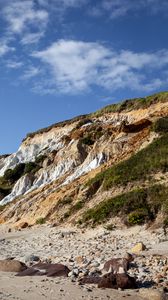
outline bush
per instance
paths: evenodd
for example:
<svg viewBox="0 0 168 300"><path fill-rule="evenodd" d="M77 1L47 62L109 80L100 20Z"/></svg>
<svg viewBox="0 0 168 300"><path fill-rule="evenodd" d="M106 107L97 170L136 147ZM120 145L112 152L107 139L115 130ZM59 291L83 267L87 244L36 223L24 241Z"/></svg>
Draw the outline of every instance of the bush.
<svg viewBox="0 0 168 300"><path fill-rule="evenodd" d="M44 218L42 217L41 217L36 220L36 224L40 224L41 225L45 223L46 222Z"/></svg>
<svg viewBox="0 0 168 300"><path fill-rule="evenodd" d="M39 170L40 167L34 162L29 162L25 164L24 173L25 174L34 173Z"/></svg>
<svg viewBox="0 0 168 300"><path fill-rule="evenodd" d="M152 130L159 133L164 133L168 132L168 117L165 117L163 118L158 119L154 124L153 123Z"/></svg>
<svg viewBox="0 0 168 300"><path fill-rule="evenodd" d="M36 164L40 164L43 163L43 162L46 158L48 156L44 155L40 155L36 157L35 162Z"/></svg>
<svg viewBox="0 0 168 300"><path fill-rule="evenodd" d="M94 140L92 139L91 135L86 135L88 136L83 137L81 140L82 143L89 146L94 144Z"/></svg>
<svg viewBox="0 0 168 300"><path fill-rule="evenodd" d="M131 225L138 225L142 224L146 222L148 218L148 211L145 209L138 209L138 210L131 212L128 216L128 224Z"/></svg>
<svg viewBox="0 0 168 300"><path fill-rule="evenodd" d="M73 201L74 200L70 197L65 197L61 202L60 200L60 204L63 205L67 205L72 203Z"/></svg>
<svg viewBox="0 0 168 300"><path fill-rule="evenodd" d="M84 125L88 123L92 123L92 120L87 118L84 119L79 121L76 127L76 129L78 129L82 127Z"/></svg>
<svg viewBox="0 0 168 300"><path fill-rule="evenodd" d="M4 180L6 180L12 183L16 182L24 173L25 165L24 163L20 163L22 164L18 164L14 169L9 169L5 171L4 176L3 175Z"/></svg>

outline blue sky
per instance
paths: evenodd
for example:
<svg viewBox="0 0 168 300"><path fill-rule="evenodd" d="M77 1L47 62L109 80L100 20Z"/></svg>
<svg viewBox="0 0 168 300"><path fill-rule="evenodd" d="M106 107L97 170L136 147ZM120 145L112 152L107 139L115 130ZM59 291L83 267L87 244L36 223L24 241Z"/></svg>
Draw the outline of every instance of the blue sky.
<svg viewBox="0 0 168 300"><path fill-rule="evenodd" d="M142 96L168 89L168 41L167 37L168 19L168 0L33 0L0 0L0 98L1 104L0 133L0 154L9 153L16 151L22 139L27 133L52 124L58 121L70 118L76 115L88 113L108 104L127 98Z"/></svg>

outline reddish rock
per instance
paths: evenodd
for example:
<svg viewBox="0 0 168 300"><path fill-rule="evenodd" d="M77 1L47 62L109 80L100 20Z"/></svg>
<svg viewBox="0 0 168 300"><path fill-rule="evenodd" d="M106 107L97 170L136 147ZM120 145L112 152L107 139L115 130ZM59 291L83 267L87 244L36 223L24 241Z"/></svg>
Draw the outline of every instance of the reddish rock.
<svg viewBox="0 0 168 300"><path fill-rule="evenodd" d="M128 274L118 274L108 273L103 276L98 284L98 287L101 288L106 288L119 289L117 288L126 289L131 289L136 288L136 282L134 278L129 276Z"/></svg>

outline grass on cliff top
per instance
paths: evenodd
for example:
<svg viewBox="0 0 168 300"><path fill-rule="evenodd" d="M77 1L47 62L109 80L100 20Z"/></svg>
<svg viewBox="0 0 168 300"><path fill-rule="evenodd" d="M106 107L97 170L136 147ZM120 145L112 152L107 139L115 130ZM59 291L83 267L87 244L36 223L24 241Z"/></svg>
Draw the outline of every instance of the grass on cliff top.
<svg viewBox="0 0 168 300"><path fill-rule="evenodd" d="M144 189L136 189L131 191L127 193L122 194L113 198L107 199L97 205L93 208L86 211L83 215L79 223L88 223L92 222L94 224L100 224L106 221L112 217L118 216L123 218L127 224L132 225L145 223L147 221L154 220L156 217L158 212L162 209L165 215L168 216L168 188L163 185L154 185Z"/></svg>
<svg viewBox="0 0 168 300"><path fill-rule="evenodd" d="M98 173L95 177L89 180L86 185L90 187L95 186L98 188L102 185L104 190L108 190L114 186L121 185L125 185L130 182L149 178L150 174L155 173L160 171L163 172L168 172L168 134L165 134L159 138L155 140L148 146L137 153L131 156L130 158L115 165L102 172Z"/></svg>
<svg viewBox="0 0 168 300"><path fill-rule="evenodd" d="M152 104L159 102L164 102L168 101L168 92L164 91L166 92L161 92L153 95L142 98L138 98L126 100L115 104L109 105L93 113L85 115L77 116L71 119L60 122L53 124L50 126L41 129L31 133L28 133L26 137L23 141L29 137L31 138L35 136L37 134L42 134L42 133L50 131L52 128L57 127L63 127L66 125L71 124L78 121L80 122L84 122L90 118L94 117L99 116L105 113L126 111L134 109L145 108L149 107Z"/></svg>
<svg viewBox="0 0 168 300"><path fill-rule="evenodd" d="M116 104L109 105L99 110L92 114L90 115L94 116L98 116L101 115L105 113L117 112L128 111L134 110L142 108L147 108L151 105L160 102L167 102L168 100L168 92L166 91L167 92L163 92L152 95L142 98L129 99Z"/></svg>

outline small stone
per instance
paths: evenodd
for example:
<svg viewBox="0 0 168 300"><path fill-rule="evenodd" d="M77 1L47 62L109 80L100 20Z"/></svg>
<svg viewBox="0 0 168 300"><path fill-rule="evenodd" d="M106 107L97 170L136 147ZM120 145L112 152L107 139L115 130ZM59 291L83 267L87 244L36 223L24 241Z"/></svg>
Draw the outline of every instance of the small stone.
<svg viewBox="0 0 168 300"><path fill-rule="evenodd" d="M146 249L146 246L141 242L137 243L131 250L131 253L135 253L136 254Z"/></svg>

